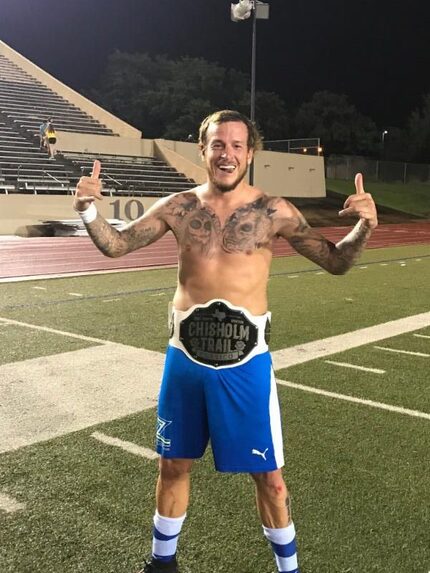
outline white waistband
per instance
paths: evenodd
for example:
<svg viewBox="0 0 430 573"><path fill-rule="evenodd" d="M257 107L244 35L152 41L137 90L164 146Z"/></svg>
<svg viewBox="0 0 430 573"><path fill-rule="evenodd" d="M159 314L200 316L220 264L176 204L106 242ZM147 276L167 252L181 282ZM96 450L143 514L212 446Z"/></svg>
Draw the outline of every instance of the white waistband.
<svg viewBox="0 0 430 573"><path fill-rule="evenodd" d="M254 315L244 308L234 305L227 301L222 299L214 299L202 304L197 304L185 311L172 308L170 327L171 337L169 341L170 345L183 351L192 361L214 369L227 368L238 366L247 362L256 355L261 354L268 351L268 344L266 340L266 328L271 319L271 313L267 312L262 315ZM230 309L241 313L256 327L257 333L257 338L255 345L249 353L242 359L238 358L236 363L226 365L221 363L216 366L201 361L190 355L180 338L180 331L181 323L193 314L197 309L206 308L213 304L218 302L224 304Z"/></svg>

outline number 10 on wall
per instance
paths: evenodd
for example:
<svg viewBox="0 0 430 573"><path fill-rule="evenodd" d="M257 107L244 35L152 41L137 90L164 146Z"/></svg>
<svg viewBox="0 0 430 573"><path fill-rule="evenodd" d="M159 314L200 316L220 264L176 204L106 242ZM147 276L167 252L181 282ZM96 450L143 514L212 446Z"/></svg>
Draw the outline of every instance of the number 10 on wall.
<svg viewBox="0 0 430 573"><path fill-rule="evenodd" d="M143 215L145 210L144 206L142 202L136 199L131 199L125 202L123 210L123 213L121 213L121 204L119 198L109 204L113 206L113 219L126 219L130 221L134 221Z"/></svg>

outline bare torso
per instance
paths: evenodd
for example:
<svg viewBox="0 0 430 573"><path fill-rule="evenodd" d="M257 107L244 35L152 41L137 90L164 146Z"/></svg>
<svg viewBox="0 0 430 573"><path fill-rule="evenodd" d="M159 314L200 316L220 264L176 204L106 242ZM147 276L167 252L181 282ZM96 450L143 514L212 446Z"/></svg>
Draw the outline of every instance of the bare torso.
<svg viewBox="0 0 430 573"><path fill-rule="evenodd" d="M220 204L217 208L200 199L198 189L176 195L165 204L163 210L163 219L177 238L179 258L178 284L174 299L174 307L185 310L196 304L201 304L216 298L222 298L234 304L245 308L255 315L264 314L267 309L267 284L272 254L272 240L276 232L276 203L283 201L278 198L271 198L255 190L257 198L250 202L241 204L232 210Z"/></svg>

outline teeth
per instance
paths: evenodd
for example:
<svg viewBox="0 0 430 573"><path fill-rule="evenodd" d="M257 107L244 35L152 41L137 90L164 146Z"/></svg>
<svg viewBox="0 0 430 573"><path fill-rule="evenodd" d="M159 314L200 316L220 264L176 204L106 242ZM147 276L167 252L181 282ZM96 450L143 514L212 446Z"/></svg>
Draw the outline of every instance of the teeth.
<svg viewBox="0 0 430 573"><path fill-rule="evenodd" d="M235 166L233 165L220 165L219 168L226 171L231 172L233 172L235 168Z"/></svg>

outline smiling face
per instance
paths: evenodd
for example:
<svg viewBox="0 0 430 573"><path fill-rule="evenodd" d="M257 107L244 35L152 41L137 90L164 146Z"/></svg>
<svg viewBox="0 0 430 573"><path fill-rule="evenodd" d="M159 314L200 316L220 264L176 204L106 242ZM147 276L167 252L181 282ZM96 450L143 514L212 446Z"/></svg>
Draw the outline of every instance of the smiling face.
<svg viewBox="0 0 430 573"><path fill-rule="evenodd" d="M222 192L226 192L234 190L240 183L246 175L248 167L252 160L253 154L253 150L248 148L248 129L246 125L239 121L229 121L221 123L210 123L207 130L205 146L202 149L202 154L205 161L209 180L213 186Z"/></svg>

